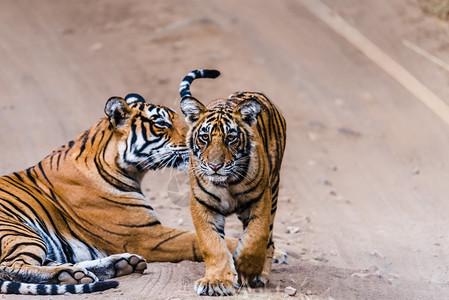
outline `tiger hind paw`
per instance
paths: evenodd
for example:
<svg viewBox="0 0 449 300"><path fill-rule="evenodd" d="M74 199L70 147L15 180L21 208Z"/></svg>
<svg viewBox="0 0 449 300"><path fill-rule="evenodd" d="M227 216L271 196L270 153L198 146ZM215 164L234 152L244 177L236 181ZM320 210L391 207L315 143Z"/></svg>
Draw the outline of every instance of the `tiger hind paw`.
<svg viewBox="0 0 449 300"><path fill-rule="evenodd" d="M288 253L281 249L276 248L274 251L273 256L273 263L276 264L288 264Z"/></svg>

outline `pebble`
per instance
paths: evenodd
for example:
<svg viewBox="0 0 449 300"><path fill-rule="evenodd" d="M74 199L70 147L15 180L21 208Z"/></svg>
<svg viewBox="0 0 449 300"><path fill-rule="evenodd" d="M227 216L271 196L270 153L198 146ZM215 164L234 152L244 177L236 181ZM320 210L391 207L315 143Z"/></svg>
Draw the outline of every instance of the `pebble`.
<svg viewBox="0 0 449 300"><path fill-rule="evenodd" d="M297 289L292 287L293 286L289 286L285 288L284 291L287 295L291 296L295 296L297 291Z"/></svg>
<svg viewBox="0 0 449 300"><path fill-rule="evenodd" d="M321 178L317 180L318 183L323 185L332 186L332 182L331 182L327 179Z"/></svg>
<svg viewBox="0 0 449 300"><path fill-rule="evenodd" d="M364 279L365 278L379 278L379 276L374 274L368 273L355 273L351 274L351 277L355 277Z"/></svg>
<svg viewBox="0 0 449 300"><path fill-rule="evenodd" d="M315 260L323 262L327 262L329 260L325 258L324 253L319 253L318 255L314 257L314 261Z"/></svg>
<svg viewBox="0 0 449 300"><path fill-rule="evenodd" d="M373 272L375 272L379 270L379 268L375 265L370 265L366 271Z"/></svg>
<svg viewBox="0 0 449 300"><path fill-rule="evenodd" d="M312 132L308 132L307 135L309 139L309 140L314 141L316 141L318 139L318 135L317 134Z"/></svg>
<svg viewBox="0 0 449 300"><path fill-rule="evenodd" d="M300 231L300 228L295 226L287 226L288 233L292 234L296 233Z"/></svg>
<svg viewBox="0 0 449 300"><path fill-rule="evenodd" d="M157 80L159 84L163 84L161 85L167 84L169 83L169 79L166 77L159 77Z"/></svg>
<svg viewBox="0 0 449 300"><path fill-rule="evenodd" d="M335 165L330 165L328 166L329 170L336 172L338 169L339 168Z"/></svg>
<svg viewBox="0 0 449 300"><path fill-rule="evenodd" d="M324 129L327 127L324 124L318 121L311 121L307 122L308 127L319 129Z"/></svg>
<svg viewBox="0 0 449 300"><path fill-rule="evenodd" d="M355 131L351 129L345 128L339 128L338 131L339 134L351 136L358 137L362 135L360 133Z"/></svg>
<svg viewBox="0 0 449 300"><path fill-rule="evenodd" d="M371 252L370 255L373 256L383 259L385 257L379 253L379 252L375 250Z"/></svg>
<svg viewBox="0 0 449 300"><path fill-rule="evenodd" d="M90 51L97 51L103 48L103 44L99 42L92 44L89 48Z"/></svg>

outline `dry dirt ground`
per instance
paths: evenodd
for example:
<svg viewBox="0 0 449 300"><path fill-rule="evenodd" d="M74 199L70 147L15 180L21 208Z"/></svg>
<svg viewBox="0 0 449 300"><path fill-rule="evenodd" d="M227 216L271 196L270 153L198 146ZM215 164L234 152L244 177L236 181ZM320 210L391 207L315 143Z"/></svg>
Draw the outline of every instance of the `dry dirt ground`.
<svg viewBox="0 0 449 300"><path fill-rule="evenodd" d="M283 289L289 285L297 289L296 299L449 299L449 183L449 150L448 125L444 120L449 96L448 81L449 43L448 24L424 15L414 0L323 0L237 1L127 0L65 0L1 0L0 5L0 175L34 165L54 149L88 128L102 116L105 102L110 96L138 92L154 103L167 105L179 110L178 84L186 72L198 68L216 68L222 71L221 78L194 82L193 94L206 102L239 90L263 91L280 107L288 122L287 152L283 163L280 198L275 226L275 242L290 253L288 264L274 266L269 285L265 290L242 291L237 298L288 298ZM144 275L131 275L120 278L120 288L99 294L53 297L57 299L156 299L195 298L192 283L204 273L204 263L183 262L178 264L151 263ZM169 184L178 173L167 171L146 176L144 189L165 225L193 229L186 201L168 197ZM329 20L339 16L380 49L389 59L372 60L357 46L366 45L366 40L347 41L340 33L348 27L328 24L317 16L323 7L330 9ZM427 93L419 94L413 81L404 81L386 70L395 62L429 89ZM227 235L237 236L241 225L232 217L226 228ZM429 109L430 90L444 100L440 108Z"/></svg>

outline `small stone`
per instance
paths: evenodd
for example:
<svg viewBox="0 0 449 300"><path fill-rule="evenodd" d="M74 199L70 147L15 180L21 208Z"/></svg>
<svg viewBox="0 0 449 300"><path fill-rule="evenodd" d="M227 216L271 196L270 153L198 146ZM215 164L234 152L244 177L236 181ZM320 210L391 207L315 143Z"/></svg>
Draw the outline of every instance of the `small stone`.
<svg viewBox="0 0 449 300"><path fill-rule="evenodd" d="M332 186L332 183L327 179L321 178L317 180L318 183L323 185Z"/></svg>
<svg viewBox="0 0 449 300"><path fill-rule="evenodd" d="M163 84L161 85L167 84L169 83L169 79L165 77L159 77L157 80L159 84Z"/></svg>
<svg viewBox="0 0 449 300"><path fill-rule="evenodd" d="M177 222L179 224L177 225L182 225L184 220L181 218L179 218Z"/></svg>
<svg viewBox="0 0 449 300"><path fill-rule="evenodd" d="M322 123L318 121L314 121L312 120L313 121L308 121L307 123L308 127L312 128L319 129L321 130L326 128L326 126Z"/></svg>
<svg viewBox="0 0 449 300"><path fill-rule="evenodd" d="M294 234L300 231L300 228L299 227L291 226L287 226L288 233L290 234Z"/></svg>
<svg viewBox="0 0 449 300"><path fill-rule="evenodd" d="M339 134L351 136L358 137L362 135L358 132L351 129L345 128L339 128L338 131Z"/></svg>
<svg viewBox="0 0 449 300"><path fill-rule="evenodd" d="M414 168L412 174L415 175L421 174L420 173L420 169L419 168L415 168L415 170Z"/></svg>
<svg viewBox="0 0 449 300"><path fill-rule="evenodd" d="M325 258L324 253L322 253L318 254L318 255L314 257L314 261L315 260L323 262L327 262L329 260Z"/></svg>
<svg viewBox="0 0 449 300"><path fill-rule="evenodd" d="M379 253L379 252L375 250L371 252L370 255L375 257L382 258L383 260L384 256Z"/></svg>
<svg viewBox="0 0 449 300"><path fill-rule="evenodd" d="M93 44L89 47L90 52L91 51L97 51L103 48L103 44L101 42L98 42Z"/></svg>
<svg viewBox="0 0 449 300"><path fill-rule="evenodd" d="M377 272L379 269L376 265L372 265L368 267L367 271L372 272Z"/></svg>
<svg viewBox="0 0 449 300"><path fill-rule="evenodd" d="M309 160L308 163L309 166L315 166L316 164L317 163L313 160Z"/></svg>
<svg viewBox="0 0 449 300"><path fill-rule="evenodd" d="M316 141L318 139L318 135L317 134L312 132L308 132L307 135L309 139L309 140L314 141Z"/></svg>
<svg viewBox="0 0 449 300"><path fill-rule="evenodd" d="M379 276L373 274L367 273L354 273L349 276L353 277L362 278L362 279L369 278L375 278Z"/></svg>
<svg viewBox="0 0 449 300"><path fill-rule="evenodd" d="M290 286L289 286L285 288L284 291L287 295L291 296L295 296L297 291L297 289Z"/></svg>
<svg viewBox="0 0 449 300"><path fill-rule="evenodd" d="M329 170L336 172L338 169L339 168L335 165L330 165L328 166Z"/></svg>

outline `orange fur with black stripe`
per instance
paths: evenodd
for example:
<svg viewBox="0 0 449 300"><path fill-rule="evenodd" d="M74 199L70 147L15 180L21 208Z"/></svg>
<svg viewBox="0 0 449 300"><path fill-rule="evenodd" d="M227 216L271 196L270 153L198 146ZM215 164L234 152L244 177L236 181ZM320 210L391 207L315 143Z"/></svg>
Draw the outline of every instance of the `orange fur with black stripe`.
<svg viewBox="0 0 449 300"><path fill-rule="evenodd" d="M279 174L286 141L286 124L284 118L267 97L260 93L246 92L233 94L227 99L214 100L206 107L196 99L190 96L187 83L181 95L185 95L181 102L181 109L186 116L186 121L190 128L187 138L187 143L190 149L191 213L200 244L200 248L206 264L206 275L195 283L195 291L200 295L230 295L235 293L239 282L245 284L256 281L263 284L267 283L273 259L274 247L272 239L273 224L276 211L279 187ZM231 254L226 245L224 234L225 216L236 213L243 224L244 230L236 250ZM190 83L195 75L195 70L183 80Z"/></svg>
<svg viewBox="0 0 449 300"><path fill-rule="evenodd" d="M202 260L196 233L162 226L148 200L143 194L140 187L142 178L146 171L159 169L163 167L181 167L188 161L188 150L185 143L187 128L175 112L165 107L146 103L137 95L131 95L125 99L114 97L107 102L105 110L107 116L77 138L56 150L35 166L0 178L0 288L2 292L39 294L87 292L114 287L95 282L135 271L142 272L146 265L144 260L175 262L183 260ZM72 284L63 289L48 285L17 285L8 281L53 284ZM237 241L229 241L231 249L235 249ZM137 254L120 254L126 252Z"/></svg>

